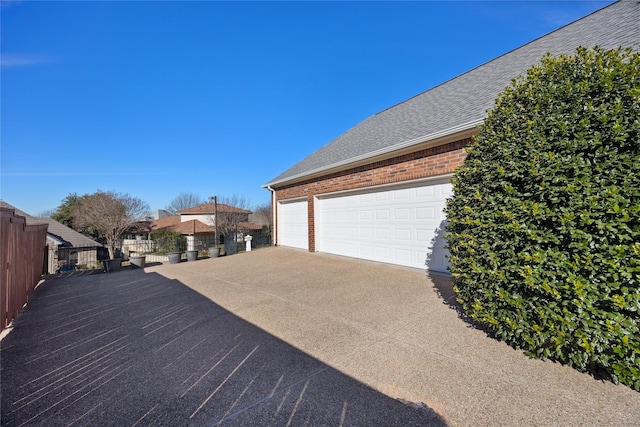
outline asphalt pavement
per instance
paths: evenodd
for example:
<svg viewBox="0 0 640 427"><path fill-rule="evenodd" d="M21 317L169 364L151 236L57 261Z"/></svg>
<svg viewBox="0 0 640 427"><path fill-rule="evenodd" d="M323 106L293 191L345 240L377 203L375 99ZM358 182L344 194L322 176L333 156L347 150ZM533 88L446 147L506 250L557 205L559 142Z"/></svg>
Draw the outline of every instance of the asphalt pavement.
<svg viewBox="0 0 640 427"><path fill-rule="evenodd" d="M233 256L162 265L112 273L50 279L41 284L0 343L1 425L148 426L303 426L534 425L640 425L640 393L596 379L556 363L529 359L520 352L491 338L461 317L452 294L450 279L418 270L284 248L267 248Z"/></svg>
<svg viewBox="0 0 640 427"><path fill-rule="evenodd" d="M444 425L439 416L428 408L401 402L372 389L237 316L176 280L169 279L156 272L125 270L116 273L70 277L49 280L39 286L28 305L14 322L13 329L1 342L2 425L73 426L288 426Z"/></svg>

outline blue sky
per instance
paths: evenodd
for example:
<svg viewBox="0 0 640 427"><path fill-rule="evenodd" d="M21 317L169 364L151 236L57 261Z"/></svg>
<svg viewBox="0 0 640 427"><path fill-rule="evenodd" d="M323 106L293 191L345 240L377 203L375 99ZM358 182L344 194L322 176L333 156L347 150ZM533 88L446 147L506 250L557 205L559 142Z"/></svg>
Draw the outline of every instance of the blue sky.
<svg viewBox="0 0 640 427"><path fill-rule="evenodd" d="M128 193L147 202L153 210L162 208L183 191L206 196L244 196L253 206L270 200L264 184L362 120L611 3L607 1L391 2L223 2L115 1L107 2L1 1L1 119L0 195L5 201L33 215L57 207L69 193L88 194L100 189Z"/></svg>

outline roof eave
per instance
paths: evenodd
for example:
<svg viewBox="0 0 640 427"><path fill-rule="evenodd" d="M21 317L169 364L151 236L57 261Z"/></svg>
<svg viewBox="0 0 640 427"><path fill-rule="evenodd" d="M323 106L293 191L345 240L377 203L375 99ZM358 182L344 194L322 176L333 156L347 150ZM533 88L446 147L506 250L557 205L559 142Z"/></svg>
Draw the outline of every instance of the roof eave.
<svg viewBox="0 0 640 427"><path fill-rule="evenodd" d="M428 148L467 138L476 133L478 126L482 124L484 118L458 125L448 129L416 138L355 157L281 179L272 181L262 186L264 188L287 185L355 167L398 156L422 149Z"/></svg>

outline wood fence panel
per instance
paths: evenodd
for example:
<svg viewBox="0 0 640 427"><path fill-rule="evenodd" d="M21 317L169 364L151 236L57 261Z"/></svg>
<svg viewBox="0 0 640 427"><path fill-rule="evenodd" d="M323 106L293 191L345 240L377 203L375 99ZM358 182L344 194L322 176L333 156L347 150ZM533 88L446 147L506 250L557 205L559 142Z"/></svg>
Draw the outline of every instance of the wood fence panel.
<svg viewBox="0 0 640 427"><path fill-rule="evenodd" d="M4 329L17 315L29 298L45 272L47 224L27 225L25 217L16 215L14 210L0 207L0 260L2 267L2 274L0 278L0 301L2 305L1 309L0 330Z"/></svg>

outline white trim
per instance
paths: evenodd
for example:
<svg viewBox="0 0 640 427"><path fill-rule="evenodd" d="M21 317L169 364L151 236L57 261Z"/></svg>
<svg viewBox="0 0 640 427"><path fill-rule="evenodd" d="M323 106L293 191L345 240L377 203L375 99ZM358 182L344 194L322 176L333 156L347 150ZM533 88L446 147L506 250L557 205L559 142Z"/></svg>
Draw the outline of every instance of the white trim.
<svg viewBox="0 0 640 427"><path fill-rule="evenodd" d="M473 121L431 134L412 139L395 145L377 150L358 156L324 166L297 174L277 181L272 181L262 187L272 186L300 179L305 177L310 176L334 169L346 166L379 156L412 147L412 146L437 140L456 133L472 130L483 123L484 118Z"/></svg>
<svg viewBox="0 0 640 427"><path fill-rule="evenodd" d="M448 173L435 176L395 182L369 186L336 191L332 192L318 194L314 195L314 200L332 197L338 195L346 195L350 193L355 193L374 192L380 189L391 187L398 187L411 186L425 182L444 180L450 181L454 174L455 173Z"/></svg>
<svg viewBox="0 0 640 427"><path fill-rule="evenodd" d="M272 227L273 228L271 232L272 234L271 240L272 240L271 244L274 245L276 244L277 234L277 214L276 195L275 190L269 186L266 186L267 190L270 191L271 201L271 209L272 213L271 217Z"/></svg>
<svg viewBox="0 0 640 427"><path fill-rule="evenodd" d="M278 203L281 204L292 203L301 201L305 200L308 201L308 197L306 196L299 196L294 198L282 199L278 200Z"/></svg>

